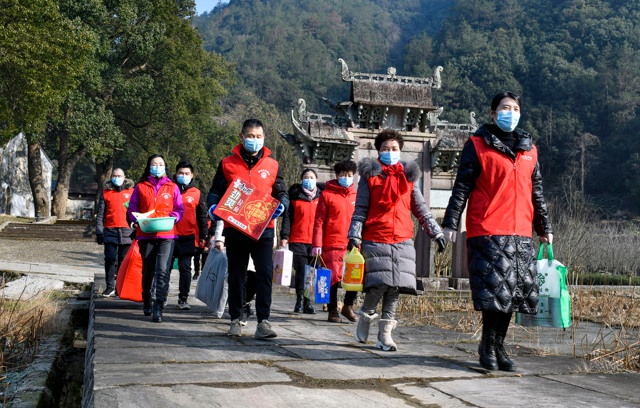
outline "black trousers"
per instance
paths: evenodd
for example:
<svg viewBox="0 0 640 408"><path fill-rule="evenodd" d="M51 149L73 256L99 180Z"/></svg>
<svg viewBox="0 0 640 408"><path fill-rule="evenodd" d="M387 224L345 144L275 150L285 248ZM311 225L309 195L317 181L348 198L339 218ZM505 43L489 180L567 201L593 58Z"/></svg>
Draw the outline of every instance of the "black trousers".
<svg viewBox="0 0 640 408"><path fill-rule="evenodd" d="M106 287L113 289L115 288L115 279L118 269L125 257L130 247L130 244L121 244L104 242L105 268L105 273Z"/></svg>
<svg viewBox="0 0 640 408"><path fill-rule="evenodd" d="M294 253L293 258L292 266L295 271L295 288L297 294L301 294L304 292L305 274L305 267L310 263L312 258L310 256L300 255Z"/></svg>
<svg viewBox="0 0 640 408"><path fill-rule="evenodd" d="M249 256L251 256L256 270L256 299L255 304L257 321L260 322L269 318L272 299L273 257L273 249L274 229L267 228L257 242L232 228L226 228L224 231L228 262L228 280L229 285L228 298L229 312L232 320L241 318L243 313L243 306L246 302L245 297L245 289Z"/></svg>
<svg viewBox="0 0 640 408"><path fill-rule="evenodd" d="M152 284L155 288L155 298L156 303L163 304L167 298L169 287L169 281L174 243L174 240L164 239L153 239L149 240L139 240L140 251L143 264L142 273L142 285L144 306L147 307L151 305L151 292Z"/></svg>
<svg viewBox="0 0 640 408"><path fill-rule="evenodd" d="M185 238L179 237L174 246L172 259L178 259L179 281L179 300L186 301L188 297L192 280L191 273L191 262L193 257L196 253L195 237L187 237Z"/></svg>

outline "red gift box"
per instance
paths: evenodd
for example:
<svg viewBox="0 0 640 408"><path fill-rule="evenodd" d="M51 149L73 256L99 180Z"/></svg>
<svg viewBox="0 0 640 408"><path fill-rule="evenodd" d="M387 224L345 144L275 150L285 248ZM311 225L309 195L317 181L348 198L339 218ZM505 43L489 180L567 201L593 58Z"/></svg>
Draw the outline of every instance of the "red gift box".
<svg viewBox="0 0 640 408"><path fill-rule="evenodd" d="M258 240L269 223L279 204L279 201L271 196L271 192L266 192L256 189L254 185L247 181L241 178L237 178L229 187L215 209L214 214L233 227L255 240Z"/></svg>

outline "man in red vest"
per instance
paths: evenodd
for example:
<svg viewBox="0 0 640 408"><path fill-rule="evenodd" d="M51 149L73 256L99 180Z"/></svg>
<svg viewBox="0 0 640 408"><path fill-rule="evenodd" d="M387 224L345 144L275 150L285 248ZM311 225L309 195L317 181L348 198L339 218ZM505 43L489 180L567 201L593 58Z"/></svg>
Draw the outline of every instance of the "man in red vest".
<svg viewBox="0 0 640 408"><path fill-rule="evenodd" d="M258 325L255 334L255 338L272 338L278 336L268 322L272 297L274 222L273 219L257 241L226 224L223 233L227 249L229 290L228 295L229 312L231 317L229 336L241 337L241 323L245 301L245 283L249 256L253 259L256 269L256 314ZM233 149L232 154L221 161L214 177L208 196L209 214L211 214L231 183L239 177L249 181L261 191L269 191L280 203L273 217L274 219L281 215L289 205L287 186L281 174L281 170L277 161L271 157L271 151L264 146L265 135L263 124L258 119L249 119L244 122L239 138L241 142ZM221 237L216 237L216 247L221 248Z"/></svg>
<svg viewBox="0 0 640 408"><path fill-rule="evenodd" d="M208 226L207 221L207 210L204 195L195 185L193 178L193 165L187 161L181 161L176 168L175 180L181 192L184 209L183 218L175 225L178 237L175 243L173 257L178 259L179 279L179 295L177 308L181 310L189 310L190 306L187 301L191 285L191 263L198 247L202 247L206 238Z"/></svg>
<svg viewBox="0 0 640 408"><path fill-rule="evenodd" d="M129 202L133 189L134 184L132 180L126 179L124 170L117 168L112 171L111 179L106 181L98 202L96 225L96 240L99 245L104 245L106 287L102 294L111 297L116 295L115 288L115 280L118 268L125 257L131 244L130 236L132 232L127 221L125 204Z"/></svg>

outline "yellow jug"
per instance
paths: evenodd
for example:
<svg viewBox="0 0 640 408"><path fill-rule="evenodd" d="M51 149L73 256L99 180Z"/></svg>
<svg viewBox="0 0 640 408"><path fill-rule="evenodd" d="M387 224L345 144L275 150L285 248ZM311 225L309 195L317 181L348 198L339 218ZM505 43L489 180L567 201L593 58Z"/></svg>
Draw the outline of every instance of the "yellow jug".
<svg viewBox="0 0 640 408"><path fill-rule="evenodd" d="M350 252L347 252L343 258L343 272L341 285L344 290L349 291L363 291L364 264L365 262L363 257L355 245Z"/></svg>

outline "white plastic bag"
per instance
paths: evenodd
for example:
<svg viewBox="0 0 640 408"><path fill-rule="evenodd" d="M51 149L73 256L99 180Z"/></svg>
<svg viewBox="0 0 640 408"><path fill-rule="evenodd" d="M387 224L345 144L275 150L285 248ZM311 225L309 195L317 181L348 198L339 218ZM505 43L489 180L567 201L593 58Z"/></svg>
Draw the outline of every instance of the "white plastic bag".
<svg viewBox="0 0 640 408"><path fill-rule="evenodd" d="M217 316L218 318L222 317L226 303L228 287L227 278L228 271L227 258L225 254L219 250L215 249L211 249L197 284L196 291L196 298L208 305Z"/></svg>

